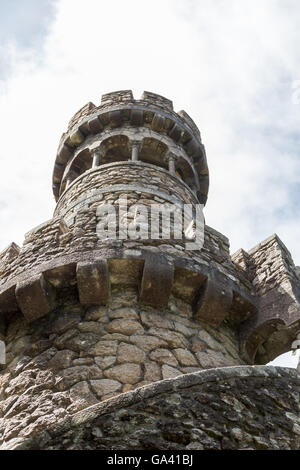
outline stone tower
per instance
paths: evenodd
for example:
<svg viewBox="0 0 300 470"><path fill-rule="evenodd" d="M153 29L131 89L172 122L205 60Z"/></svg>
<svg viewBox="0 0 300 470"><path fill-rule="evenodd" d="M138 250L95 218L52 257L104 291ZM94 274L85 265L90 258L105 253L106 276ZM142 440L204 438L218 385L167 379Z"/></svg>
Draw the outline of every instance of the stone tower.
<svg viewBox="0 0 300 470"><path fill-rule="evenodd" d="M287 249L275 234L248 252L241 250L230 257L228 238L205 225L203 247L192 249L186 232L174 224L168 237L150 237L148 223L153 205L179 211L186 206L190 208L191 222L197 207L206 205L209 182L206 154L198 128L185 111L174 112L171 100L146 91L140 100L135 100L130 90L105 94L99 107L89 102L72 119L60 142L53 172L53 190L57 203L53 218L26 234L22 249L13 243L0 254L0 339L6 344L6 359L0 369L0 438L3 448L106 448L117 445L107 439L117 420L127 422L132 414L145 413L152 426L147 435L158 426L161 434L152 441L136 436L145 433L136 422L126 432L131 438L117 436L120 448L246 448L265 448L285 441L287 447L295 445L293 436L288 431L276 441L276 436L263 437L253 424L251 442L244 438L246 418L241 414L239 428L228 418L227 431L218 429L218 419L210 418L210 432L205 431L205 419L198 414L198 437L184 429L184 417L176 422L181 399L193 407L192 399L173 390L198 390L198 398L205 409L214 398L220 417L228 404L238 408L238 388L250 396L247 407L265 405L261 397L256 403L254 395L261 386L289 398L289 419L284 415L284 404L276 405L276 412L292 426L298 426L295 417L299 411L293 394L299 383L297 372L281 369L248 367L254 364L265 364L290 348L300 331L299 284L298 272ZM164 409L173 406L172 422L160 426L155 422L156 409ZM161 394L166 394L165 401L149 405L148 401ZM105 408L110 417L109 425L99 417ZM107 227L112 227L115 236L102 236ZM213 390L204 393L202 388L213 382ZM227 401L217 403L229 390L231 394ZM284 384L287 377L294 386L287 390ZM77 423L89 422L77 431ZM146 212L141 219L141 205ZM161 225L159 212L155 221ZM218 390L220 380L226 384ZM126 212L122 206L126 200Z"/></svg>

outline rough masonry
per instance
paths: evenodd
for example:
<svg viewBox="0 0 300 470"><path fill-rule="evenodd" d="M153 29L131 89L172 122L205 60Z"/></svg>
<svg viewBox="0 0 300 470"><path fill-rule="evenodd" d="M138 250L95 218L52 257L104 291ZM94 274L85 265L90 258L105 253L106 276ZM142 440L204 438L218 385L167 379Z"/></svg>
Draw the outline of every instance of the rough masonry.
<svg viewBox="0 0 300 470"><path fill-rule="evenodd" d="M136 237L122 238L122 233L132 228L147 231L147 216L142 223L138 207L149 209L157 203L166 208L175 207L178 214L187 204L191 209L191 223L196 206L206 204L209 185L209 175L205 150L197 126L185 111L174 112L171 100L146 91L140 100L135 100L130 90L105 94L99 107L89 102L72 119L60 142L53 172L53 191L57 204L53 218L27 233L22 248L13 243L0 254L0 340L6 344L6 362L0 366L0 445L4 448L75 448L193 448L295 448L299 443L297 413L299 402L299 372L246 366L265 364L280 354L300 345L300 288L299 271L281 240L275 234L247 252L241 249L231 257L228 238L205 224L203 249L187 249L188 233L176 233L176 223L167 238ZM168 400L172 403L173 426L185 401L191 405L191 414L182 416L199 433L190 433L183 424L178 437L169 437L168 419L160 420L159 416ZM74 440L71 432L78 433L76 425L61 438L63 431L54 431L59 423L69 423L87 409L88 427ZM142 413L150 428L159 429L146 444L135 436L141 431L134 413ZM118 445L112 435L105 440L101 437L119 427L120 415L115 409L122 410L127 431L118 431ZM271 418L280 421L280 432L265 432L263 424ZM99 228L112 223L115 229L116 238L99 236ZM141 395L153 391L164 399L154 400L139 402ZM236 417L227 417L227 407L231 403L236 404ZM262 418L258 402L268 403L268 412ZM130 216L122 217L122 201L126 201ZM112 214L103 215L108 204L116 210L117 218ZM211 417L212 426L207 431L204 416ZM207 413L203 415L197 403L206 403ZM101 426L90 424L98 412ZM216 384L207 390L202 377ZM219 374L226 376L226 384L219 386ZM249 393L248 403L242 396L247 389ZM177 394L177 383L185 390ZM257 386L264 389L259 396ZM161 227L159 215L156 222Z"/></svg>

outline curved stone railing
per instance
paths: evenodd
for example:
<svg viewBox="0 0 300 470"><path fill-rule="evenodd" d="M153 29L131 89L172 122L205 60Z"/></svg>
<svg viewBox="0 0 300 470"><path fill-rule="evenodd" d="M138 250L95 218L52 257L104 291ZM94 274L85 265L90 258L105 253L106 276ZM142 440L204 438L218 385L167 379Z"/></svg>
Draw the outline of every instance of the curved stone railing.
<svg viewBox="0 0 300 470"><path fill-rule="evenodd" d="M128 193L128 198L136 197L136 193L152 196L153 202L157 204L157 200L154 199L155 196L165 202L197 205L199 202L196 196L189 186L183 181L172 175L165 169L143 162L129 162L117 162L105 164L96 168L89 170L75 179L59 198L55 211L55 216L62 215L67 212L72 210L77 203L85 203L88 207L94 200L89 200L94 197L95 191L104 196L110 197L113 192Z"/></svg>
<svg viewBox="0 0 300 470"><path fill-rule="evenodd" d="M42 450L80 449L107 450L211 450L297 450L300 445L300 410L299 401L300 373L294 369L267 367L248 367L241 366L205 370L154 383L123 394L83 410L30 438L16 438L2 445L2 449L25 450L29 449Z"/></svg>

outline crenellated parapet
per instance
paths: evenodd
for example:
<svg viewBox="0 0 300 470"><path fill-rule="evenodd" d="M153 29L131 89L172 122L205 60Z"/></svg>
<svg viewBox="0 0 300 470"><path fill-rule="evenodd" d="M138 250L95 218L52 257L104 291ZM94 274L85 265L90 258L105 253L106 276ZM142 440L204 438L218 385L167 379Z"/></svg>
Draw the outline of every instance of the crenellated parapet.
<svg viewBox="0 0 300 470"><path fill-rule="evenodd" d="M62 219L57 219L42 225L28 234L24 247L14 265L22 264L23 268L9 271L0 280L0 311L4 316L21 309L26 319L31 321L44 316L54 309L63 289L76 287L82 305L96 305L109 304L111 287L131 285L138 289L140 303L157 307L167 307L171 294L190 304L196 318L216 327L226 319L231 320L238 324L254 313L256 300L250 285L242 276L233 277L234 270L218 268L218 260L222 257L226 256L226 249L222 235L207 226L203 254L183 254L181 246L164 242L148 245L141 241L124 241L112 246L110 242L96 241L96 218L91 224L91 213L86 211L77 214L78 222L69 228ZM35 260L27 247L32 244L35 238L40 241L40 251L36 245ZM43 244L43 233L45 240L51 236L46 234L48 229L57 245ZM227 256L230 265L229 251ZM216 251L216 241L219 247ZM51 256L48 255L51 246Z"/></svg>
<svg viewBox="0 0 300 470"><path fill-rule="evenodd" d="M0 262L1 269L0 284L0 311L3 319L12 312L21 310L26 318L31 321L44 316L54 309L63 289L76 285L79 298L83 305L109 304L111 287L126 285L131 272L130 284L139 290L140 303L158 307L167 307L170 295L181 298L191 305L195 318L215 327L227 320L239 331L241 355L247 363L266 363L290 349L300 329L300 283L295 266L287 249L275 234L248 252L240 250L230 258L226 240L221 234L206 226L204 247L200 253L183 253L175 243L163 244L163 255L160 243L150 245L153 255L148 252L144 241L125 241L114 247L97 239L95 213L84 209L78 214L74 224L69 227L63 218L58 217L38 227L27 234L24 245L20 250L14 243L1 253ZM145 289L151 283L151 289Z"/></svg>
<svg viewBox="0 0 300 470"><path fill-rule="evenodd" d="M244 357L251 361L264 364L281 354L290 350L293 342L300 329L300 281L290 253L276 234L262 242L247 253L241 250L234 254L232 258L237 267L243 271L252 284L257 294L258 304L257 313L250 319L241 324L240 329L241 350Z"/></svg>

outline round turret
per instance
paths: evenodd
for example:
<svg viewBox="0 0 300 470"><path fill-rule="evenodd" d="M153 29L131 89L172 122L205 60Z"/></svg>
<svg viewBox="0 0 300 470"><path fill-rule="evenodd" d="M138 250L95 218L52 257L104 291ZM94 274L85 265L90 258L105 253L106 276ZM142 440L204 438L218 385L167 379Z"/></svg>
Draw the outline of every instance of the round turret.
<svg viewBox="0 0 300 470"><path fill-rule="evenodd" d="M141 386L205 369L267 362L290 348L300 329L298 301L299 278L288 251L275 235L248 252L240 250L231 258L228 238L204 224L202 210L208 194L208 170L204 147L197 126L184 111L175 114L171 100L145 91L141 100L134 100L130 90L104 94L100 107L89 103L74 116L60 142L53 173L53 190L57 203L53 218L27 233L22 247L12 244L0 254L0 339L6 347L6 359L0 367L0 442L35 434L80 410Z"/></svg>
<svg viewBox="0 0 300 470"><path fill-rule="evenodd" d="M131 91L126 90L107 94L102 97L101 105L97 107L92 103L87 104L70 121L68 131L62 136L56 160L53 177L53 189L56 200L62 196L71 183L91 169L114 163L122 163L130 161L143 162L165 170L176 176L196 194L200 203L205 204L207 199L208 187L208 171L204 147L201 142L200 132L195 124L185 111L174 113L171 101L154 93L144 92L141 100L134 100Z"/></svg>

